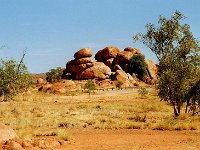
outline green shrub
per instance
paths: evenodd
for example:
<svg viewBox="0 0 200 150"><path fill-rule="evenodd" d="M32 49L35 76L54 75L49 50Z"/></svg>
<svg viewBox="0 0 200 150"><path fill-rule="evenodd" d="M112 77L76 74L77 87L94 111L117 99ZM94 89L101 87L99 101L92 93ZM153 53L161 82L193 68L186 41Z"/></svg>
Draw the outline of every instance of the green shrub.
<svg viewBox="0 0 200 150"><path fill-rule="evenodd" d="M141 78L148 74L147 71L147 65L145 61L145 57L142 55L134 55L131 59L129 66L129 71L130 73L134 73L140 78Z"/></svg>
<svg viewBox="0 0 200 150"><path fill-rule="evenodd" d="M29 74L25 65L22 61L18 64L15 60L1 60L0 63L0 91L1 101L6 101L10 100L17 94L24 91L25 90L29 87L32 82L31 78Z"/></svg>
<svg viewBox="0 0 200 150"><path fill-rule="evenodd" d="M87 89L90 96L91 92L91 91L95 90L95 84L92 80L88 80L84 87L84 89Z"/></svg>
<svg viewBox="0 0 200 150"><path fill-rule="evenodd" d="M60 81L62 78L63 71L61 67L56 67L58 68L52 69L48 72L45 74L47 75L46 79L48 82L52 82L51 83Z"/></svg>

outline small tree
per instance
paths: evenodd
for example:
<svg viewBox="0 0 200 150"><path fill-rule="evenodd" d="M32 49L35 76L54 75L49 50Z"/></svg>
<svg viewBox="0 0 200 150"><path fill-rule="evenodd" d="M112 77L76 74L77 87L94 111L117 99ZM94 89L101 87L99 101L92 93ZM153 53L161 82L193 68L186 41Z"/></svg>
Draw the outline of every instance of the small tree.
<svg viewBox="0 0 200 150"><path fill-rule="evenodd" d="M143 55L139 54L140 55L134 55L131 59L129 66L129 71L130 73L134 73L138 75L137 76L141 79L148 74L147 69L147 65L145 61L145 57Z"/></svg>
<svg viewBox="0 0 200 150"><path fill-rule="evenodd" d="M56 67L58 68L52 69L48 72L46 74L47 77L46 78L47 81L52 83L60 81L62 79L63 69L60 67Z"/></svg>
<svg viewBox="0 0 200 150"><path fill-rule="evenodd" d="M94 89L95 91L95 84L92 80L88 80L84 87L84 88L88 90L89 95L91 95L91 93Z"/></svg>
<svg viewBox="0 0 200 150"><path fill-rule="evenodd" d="M161 99L166 101L173 105L174 109L174 113L177 117L179 115L181 110L181 106L186 102L187 96L186 98L187 93L190 88L189 85L193 83L196 78L200 78L196 71L199 69L200 59L199 53L200 49L198 42L193 36L190 30L190 26L187 24L181 24L181 21L185 18L180 12L176 11L172 16L172 17L168 19L164 17L160 16L160 17L158 22L159 26L154 26L156 25L150 23L146 25L147 31L145 35L140 33L135 36L133 40L140 40L155 53L158 59L159 63L159 72L160 78L158 83L159 95Z"/></svg>
<svg viewBox="0 0 200 150"><path fill-rule="evenodd" d="M5 101L11 100L15 95L21 92L22 92L28 88L32 82L31 78L29 74L25 65L24 63L23 65L23 59L25 55L25 52L23 56L23 57L20 62L21 63L18 63L14 60L1 60L0 63L0 95L2 100Z"/></svg>

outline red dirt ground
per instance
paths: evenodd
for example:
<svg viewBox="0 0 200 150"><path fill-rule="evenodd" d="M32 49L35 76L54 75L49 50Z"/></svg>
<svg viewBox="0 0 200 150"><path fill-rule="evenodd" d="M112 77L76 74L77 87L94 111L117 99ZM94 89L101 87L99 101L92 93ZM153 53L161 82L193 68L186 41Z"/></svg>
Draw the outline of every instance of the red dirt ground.
<svg viewBox="0 0 200 150"><path fill-rule="evenodd" d="M198 131L167 131L145 130L106 130L84 129L73 129L68 131L72 135L73 139L69 142L68 142L60 148L57 150L199 150L200 148L200 132Z"/></svg>

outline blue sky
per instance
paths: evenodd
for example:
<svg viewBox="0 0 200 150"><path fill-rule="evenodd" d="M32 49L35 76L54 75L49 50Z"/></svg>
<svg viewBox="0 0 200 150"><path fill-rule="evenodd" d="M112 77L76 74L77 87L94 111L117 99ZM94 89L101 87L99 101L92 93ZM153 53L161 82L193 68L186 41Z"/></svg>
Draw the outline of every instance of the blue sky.
<svg viewBox="0 0 200 150"><path fill-rule="evenodd" d="M0 0L0 58L12 58L19 60L22 54L23 50L27 49L27 54L25 60L26 65L31 73L38 73L47 72L49 69L57 67L65 67L66 62L73 58L73 54L78 50L84 47L91 47L94 54L99 50L109 45L113 45L118 47L122 50L126 47L130 46L138 48L143 52L146 57L155 61L156 61L155 55L146 47L140 43L133 43L132 39L133 35L139 32L145 32L145 25L150 22L152 23L156 23L160 14L169 17L177 10L181 11L187 18L183 21L191 26L191 30L196 38L200 38L200 0Z"/></svg>

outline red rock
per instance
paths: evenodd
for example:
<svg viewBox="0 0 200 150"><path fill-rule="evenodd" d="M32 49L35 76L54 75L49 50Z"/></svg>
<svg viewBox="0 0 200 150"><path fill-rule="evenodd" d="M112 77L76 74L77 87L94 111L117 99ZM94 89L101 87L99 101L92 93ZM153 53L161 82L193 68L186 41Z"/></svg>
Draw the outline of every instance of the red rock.
<svg viewBox="0 0 200 150"><path fill-rule="evenodd" d="M154 81L154 83L157 79L157 75L158 71L157 65L152 61L147 59L145 61L147 65L150 75L149 75L151 79L155 80Z"/></svg>
<svg viewBox="0 0 200 150"><path fill-rule="evenodd" d="M123 70L119 65L115 65L114 68L115 71L119 70Z"/></svg>
<svg viewBox="0 0 200 150"><path fill-rule="evenodd" d="M18 138L15 132L11 127L1 124L0 125L0 143L3 143L11 139L13 139Z"/></svg>
<svg viewBox="0 0 200 150"><path fill-rule="evenodd" d="M41 138L35 138L34 141L34 146L36 146L42 149L53 149L57 148L61 145L59 141L54 138L50 138L49 136L49 138L45 137L44 138L40 137Z"/></svg>
<svg viewBox="0 0 200 150"><path fill-rule="evenodd" d="M115 58L120 51L117 47L111 46L107 47L103 48L105 49L100 50L96 53L95 58L97 61L103 61L101 62L105 61L110 58Z"/></svg>
<svg viewBox="0 0 200 150"><path fill-rule="evenodd" d="M92 67L88 68L85 70L81 72L78 72L76 75L76 79L80 80L81 79L92 79L96 78L101 79L105 79L109 78L109 77L111 74L111 69L103 63L101 62L94 62Z"/></svg>
<svg viewBox="0 0 200 150"><path fill-rule="evenodd" d="M111 69L113 68L113 64L114 58L111 58L107 60L103 63Z"/></svg>
<svg viewBox="0 0 200 150"><path fill-rule="evenodd" d="M74 58L77 59L83 58L86 57L91 57L92 55L92 50L89 48L85 48L81 49L77 52L74 54Z"/></svg>
<svg viewBox="0 0 200 150"><path fill-rule="evenodd" d="M122 70L117 70L116 73L115 77L116 75L115 80L120 81L123 83L122 86L123 87L131 87L135 85L136 81L130 74L128 74Z"/></svg>
<svg viewBox="0 0 200 150"><path fill-rule="evenodd" d="M6 150L24 150L20 144L15 141L11 140L10 140L6 142L5 147Z"/></svg>
<svg viewBox="0 0 200 150"><path fill-rule="evenodd" d="M119 52L116 57L114 61L116 63L114 64L119 64L121 67L121 65L129 63L133 55L133 53L128 51L121 51L123 52Z"/></svg>
<svg viewBox="0 0 200 150"><path fill-rule="evenodd" d="M79 65L75 64L74 65L74 60L70 61L66 64L66 66L65 72L71 73L75 73L80 72L88 68L93 66L93 63L77 64Z"/></svg>
<svg viewBox="0 0 200 150"><path fill-rule="evenodd" d="M95 61L90 57L84 57L86 58L82 58L74 60L73 63L75 65L84 64L88 63L92 63Z"/></svg>
<svg viewBox="0 0 200 150"><path fill-rule="evenodd" d="M128 51L134 54L141 54L140 50L139 50L136 48L128 47L124 49L124 51Z"/></svg>

